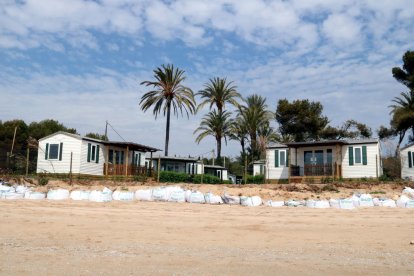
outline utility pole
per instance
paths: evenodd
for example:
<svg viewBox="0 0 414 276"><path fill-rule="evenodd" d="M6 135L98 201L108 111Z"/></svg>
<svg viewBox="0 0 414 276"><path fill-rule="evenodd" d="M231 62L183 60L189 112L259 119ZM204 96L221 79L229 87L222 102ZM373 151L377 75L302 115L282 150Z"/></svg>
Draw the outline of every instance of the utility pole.
<svg viewBox="0 0 414 276"><path fill-rule="evenodd" d="M245 174L243 175L245 175L244 180L245 184L247 184L247 157L245 154L245 164L244 168L245 166L244 170Z"/></svg>
<svg viewBox="0 0 414 276"><path fill-rule="evenodd" d="M108 141L107 132L108 122L106 119L105 133L105 139L107 139Z"/></svg>
<svg viewBox="0 0 414 276"><path fill-rule="evenodd" d="M215 163L215 153L213 148L212 153L212 164L214 167Z"/></svg>
<svg viewBox="0 0 414 276"><path fill-rule="evenodd" d="M13 152L14 146L16 135L17 129L17 125L14 130L14 134L13 139L11 150L10 157L14 156L13 155Z"/></svg>
<svg viewBox="0 0 414 276"><path fill-rule="evenodd" d="M26 159L26 177L28 176L29 162L29 145L27 146Z"/></svg>

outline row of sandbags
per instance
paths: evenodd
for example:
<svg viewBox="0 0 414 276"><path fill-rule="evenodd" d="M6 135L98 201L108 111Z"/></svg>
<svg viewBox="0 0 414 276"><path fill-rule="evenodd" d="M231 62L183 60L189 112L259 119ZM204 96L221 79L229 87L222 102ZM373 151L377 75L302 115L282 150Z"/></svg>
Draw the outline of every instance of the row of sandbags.
<svg viewBox="0 0 414 276"><path fill-rule="evenodd" d="M134 201L132 200L149 201L182 202L216 204L224 204L248 206L258 206L263 205L274 207L279 207L286 206L293 207L326 208L353 209L357 207L371 207L376 206L410 208L414 208L414 189L406 187L397 201L385 198L374 198L369 194L354 194L351 198L323 200L305 200L271 201L263 202L261 198L257 196L248 197L244 196L234 196L226 194L222 196L216 195L209 193L204 194L198 191L189 190L185 190L180 187L169 186L167 187L157 187L152 189L138 190L136 192L122 191L113 191L105 187L102 191L96 190L92 191L78 190L71 191L64 189L53 189L48 191L47 194L43 193L30 191L26 186L20 185L12 187L0 183L0 198L7 199L38 199L63 200L67 199L78 200L87 200L95 202L108 202L113 200L122 201Z"/></svg>

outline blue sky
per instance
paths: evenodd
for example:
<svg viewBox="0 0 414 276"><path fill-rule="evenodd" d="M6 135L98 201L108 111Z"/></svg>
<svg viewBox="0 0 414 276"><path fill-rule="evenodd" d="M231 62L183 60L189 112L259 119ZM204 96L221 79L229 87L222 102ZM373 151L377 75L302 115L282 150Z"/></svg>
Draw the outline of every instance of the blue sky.
<svg viewBox="0 0 414 276"><path fill-rule="evenodd" d="M392 98L406 89L392 78L391 67L402 65L401 56L408 50L414 50L414 6L412 0L355 1L343 0L332 1L314 0L271 1L267 0L153 1L111 0L93 1L71 0L34 0L20 1L0 0L0 94L1 98L0 119L5 120L18 118L29 122L52 118L78 130L82 134L89 132L103 132L106 119L128 140L163 148L165 120L162 116L155 120L151 112L143 113L138 104L140 98L147 90L138 83L152 78L152 69L164 63L172 63L186 71L187 79L185 84L196 92L212 77L226 77L234 82L243 96L257 93L267 98L270 110L274 111L278 100L284 98L291 100L307 98L322 102L332 125L336 126L348 119L355 119L369 125L373 130L389 122L389 105ZM198 115L187 118L172 118L170 153L180 155L197 155L215 148L214 139L206 139L197 146L193 132L207 110L203 109ZM235 156L241 150L236 142L229 142L222 153ZM110 138L119 139L115 133L110 133Z"/></svg>

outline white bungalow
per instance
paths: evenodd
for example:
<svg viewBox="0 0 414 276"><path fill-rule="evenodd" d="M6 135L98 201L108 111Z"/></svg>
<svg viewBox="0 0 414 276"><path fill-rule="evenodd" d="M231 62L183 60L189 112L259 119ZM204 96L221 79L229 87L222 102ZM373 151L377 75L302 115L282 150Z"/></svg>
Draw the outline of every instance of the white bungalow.
<svg viewBox="0 0 414 276"><path fill-rule="evenodd" d="M201 162L198 158L194 157L187 157L165 156L157 156L153 158L153 167L156 172L158 169L158 162L160 163L160 167L161 171L172 171L181 173L185 173L189 175L206 174L214 175L218 177L222 180L228 180L228 172L226 168L222 166L214 165L206 165ZM147 161L151 162L149 159Z"/></svg>
<svg viewBox="0 0 414 276"><path fill-rule="evenodd" d="M153 153L160 150L155 148L135 143L127 142L103 141L65 132L60 131L40 139L38 148L37 173L47 173L66 174L70 173L101 176L106 175L129 175L140 174L146 172L145 160L147 152Z"/></svg>
<svg viewBox="0 0 414 276"><path fill-rule="evenodd" d="M400 152L401 164L401 178L403 179L407 179L414 180L414 143L411 143L402 148L401 148Z"/></svg>
<svg viewBox="0 0 414 276"><path fill-rule="evenodd" d="M271 181L275 181L287 179L291 182L300 182L305 178L326 177L341 178L377 178L382 175L381 150L379 140L375 139L368 139L350 140L340 140L305 142L295 142L283 144L272 144L267 147L265 162L254 164L254 174L261 174L261 170L265 172L265 178Z"/></svg>

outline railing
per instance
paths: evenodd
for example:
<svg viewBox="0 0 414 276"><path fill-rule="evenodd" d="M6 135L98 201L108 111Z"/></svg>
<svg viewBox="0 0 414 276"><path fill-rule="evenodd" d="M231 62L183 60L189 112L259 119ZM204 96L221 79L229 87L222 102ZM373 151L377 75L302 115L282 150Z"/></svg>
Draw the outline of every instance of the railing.
<svg viewBox="0 0 414 276"><path fill-rule="evenodd" d="M291 165L290 170L290 175L293 176L332 176L334 171L333 170L333 164L307 164L302 167L294 165Z"/></svg>
<svg viewBox="0 0 414 276"><path fill-rule="evenodd" d="M133 175L147 175L149 170L145 167L141 167L130 165L127 166L122 164L104 164L104 175L128 175L126 176ZM108 169L107 173L106 171L106 165Z"/></svg>

